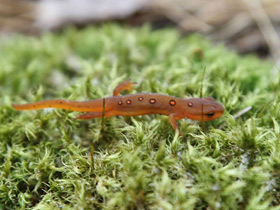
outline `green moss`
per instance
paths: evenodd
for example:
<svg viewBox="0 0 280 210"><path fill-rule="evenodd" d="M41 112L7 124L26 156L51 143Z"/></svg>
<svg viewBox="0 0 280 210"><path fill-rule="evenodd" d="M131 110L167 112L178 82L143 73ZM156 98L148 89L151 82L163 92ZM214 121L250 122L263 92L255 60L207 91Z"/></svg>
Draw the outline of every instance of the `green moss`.
<svg viewBox="0 0 280 210"><path fill-rule="evenodd" d="M251 56L241 57L221 46L214 46L202 37L193 35L182 39L176 31L172 29L153 31L148 27L134 29L108 24L100 27L81 30L70 28L59 34L45 34L39 38L15 36L1 42L0 55L0 174L0 209L179 209L237 209L256 210L279 209L280 159L280 137L279 133L280 105L278 89L280 78L278 73L271 76L272 65ZM112 95L112 91L118 83L129 78L137 83L134 93L142 91L162 93L182 97L199 97L201 84L203 80L203 96L211 96L225 105L227 111L222 118L206 124L206 131L202 132L200 124L181 120L180 126L184 136L180 137L172 129L167 117L158 115L138 117L114 117L103 120L75 121L76 113L62 110L20 112L12 109L11 103L31 102L46 99L62 98L74 100L88 100ZM233 119L233 114L251 105L253 109L237 119Z"/></svg>

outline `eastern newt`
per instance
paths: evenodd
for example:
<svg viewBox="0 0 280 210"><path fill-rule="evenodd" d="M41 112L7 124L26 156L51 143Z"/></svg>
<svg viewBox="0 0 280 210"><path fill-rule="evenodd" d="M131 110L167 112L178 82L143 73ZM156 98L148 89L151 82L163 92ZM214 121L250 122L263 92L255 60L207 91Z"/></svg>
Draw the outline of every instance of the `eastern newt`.
<svg viewBox="0 0 280 210"><path fill-rule="evenodd" d="M224 112L224 107L219 103L215 101L212 97L184 99L166 95L151 93L143 93L119 96L120 92L124 90L130 90L135 83L128 81L124 81L115 88L113 92L113 96L94 100L86 101L53 100L48 100L24 104L20 105L16 104L11 105L18 110L34 110L46 108L58 108L75 111L86 112L78 116L77 119L89 119L107 117L119 115L120 116L132 116L152 114L160 114L169 116L171 124L174 130L178 129L179 133L181 134L176 121L177 120L185 118L202 121L210 121L219 118Z"/></svg>

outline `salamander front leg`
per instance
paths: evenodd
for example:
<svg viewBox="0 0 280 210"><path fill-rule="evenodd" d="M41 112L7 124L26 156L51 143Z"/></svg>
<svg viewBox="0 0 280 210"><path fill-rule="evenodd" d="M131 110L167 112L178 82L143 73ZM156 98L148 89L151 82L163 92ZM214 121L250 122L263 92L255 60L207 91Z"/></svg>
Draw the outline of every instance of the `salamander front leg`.
<svg viewBox="0 0 280 210"><path fill-rule="evenodd" d="M169 115L169 119L171 123L172 128L176 131L177 129L178 131L180 136L182 136L182 133L179 128L176 120L174 114L170 114L172 115Z"/></svg>
<svg viewBox="0 0 280 210"><path fill-rule="evenodd" d="M119 95L121 91L126 90L132 90L133 88L132 86L136 84L135 82L130 82L130 80L128 80L121 82L118 86L117 84L117 88L116 86L113 92L113 96L117 96Z"/></svg>

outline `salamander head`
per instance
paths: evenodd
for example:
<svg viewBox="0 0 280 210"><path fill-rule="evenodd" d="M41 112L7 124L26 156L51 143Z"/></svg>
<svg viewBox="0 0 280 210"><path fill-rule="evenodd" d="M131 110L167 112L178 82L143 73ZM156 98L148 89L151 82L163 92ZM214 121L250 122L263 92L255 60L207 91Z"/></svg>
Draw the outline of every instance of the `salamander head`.
<svg viewBox="0 0 280 210"><path fill-rule="evenodd" d="M224 106L219 103L212 98L210 97L206 97L208 98L194 98L185 100L186 102L186 110L187 108L186 117L189 119L203 121L208 121L216 119L223 115L224 111Z"/></svg>

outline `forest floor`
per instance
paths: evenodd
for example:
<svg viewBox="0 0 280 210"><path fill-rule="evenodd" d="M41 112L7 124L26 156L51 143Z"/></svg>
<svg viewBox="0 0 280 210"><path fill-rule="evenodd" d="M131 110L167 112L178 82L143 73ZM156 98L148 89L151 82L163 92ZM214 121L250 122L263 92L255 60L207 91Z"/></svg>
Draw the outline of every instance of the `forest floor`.
<svg viewBox="0 0 280 210"><path fill-rule="evenodd" d="M81 30L69 28L59 33L47 33L38 38L21 36L1 37L0 54L0 185L0 209L171 209L215 209L232 210L236 209L257 210L280 209L280 150L279 119L280 115L279 84L280 79L279 70L270 63L251 56L240 56L221 45L214 46L204 38L194 35L183 38L174 30L168 29L153 31L147 26L136 29L112 24L107 24L97 27L91 27ZM143 92L161 93L179 97L213 97L225 106L226 112L221 118L207 123L204 130L202 123L183 120L179 122L183 137L174 132L167 116L155 115L136 117L115 117L83 121L74 119L78 113L62 110L49 109L36 111L17 111L12 108L11 103L24 103L57 98L82 101L111 96L114 86L127 79L137 83L132 93ZM235 113L248 109L238 117Z"/></svg>

